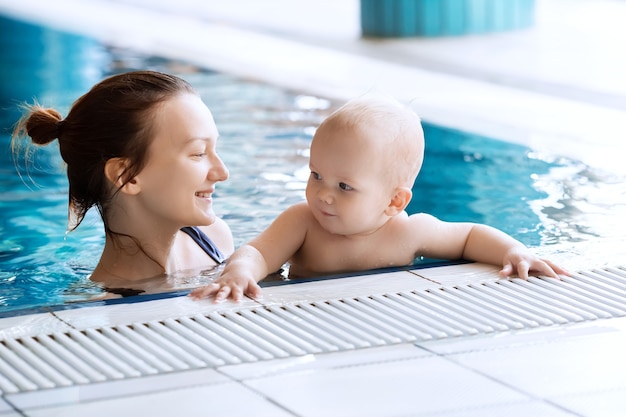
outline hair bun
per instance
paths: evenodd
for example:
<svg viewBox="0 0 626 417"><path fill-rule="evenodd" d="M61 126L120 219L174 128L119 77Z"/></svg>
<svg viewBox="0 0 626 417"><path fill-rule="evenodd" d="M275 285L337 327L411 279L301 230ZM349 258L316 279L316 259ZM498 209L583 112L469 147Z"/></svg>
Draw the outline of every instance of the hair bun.
<svg viewBox="0 0 626 417"><path fill-rule="evenodd" d="M26 121L25 126L26 133L30 136L33 142L39 145L47 145L62 134L62 129L64 122L60 113L53 109L36 106L32 108L31 112Z"/></svg>

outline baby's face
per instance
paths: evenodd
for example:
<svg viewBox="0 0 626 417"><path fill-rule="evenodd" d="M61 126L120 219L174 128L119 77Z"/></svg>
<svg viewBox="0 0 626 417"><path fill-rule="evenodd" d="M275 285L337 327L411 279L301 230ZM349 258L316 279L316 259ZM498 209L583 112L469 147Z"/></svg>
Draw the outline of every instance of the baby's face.
<svg viewBox="0 0 626 417"><path fill-rule="evenodd" d="M307 184L306 197L313 214L323 228L333 234L350 235L369 234L383 225L389 218L384 212L390 202L393 195L394 185L389 183L386 172L389 168L388 161L383 160L388 153L380 151L374 137L366 137L373 132L360 132L350 129L335 129L328 127L321 127L317 132L312 142L310 156L310 164L311 174Z"/></svg>

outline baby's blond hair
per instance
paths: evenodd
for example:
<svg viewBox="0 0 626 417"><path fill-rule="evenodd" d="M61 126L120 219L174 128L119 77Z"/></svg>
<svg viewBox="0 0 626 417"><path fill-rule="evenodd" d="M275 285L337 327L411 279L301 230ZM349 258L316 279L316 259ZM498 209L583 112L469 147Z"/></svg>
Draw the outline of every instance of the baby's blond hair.
<svg viewBox="0 0 626 417"><path fill-rule="evenodd" d="M419 116L409 107L392 99L366 96L349 101L324 120L318 129L329 128L355 130L366 133L378 130L377 134L362 134L358 136L369 141L365 146L375 145L381 151L381 158L393 162L384 167L385 171L396 186L411 187L415 180L422 166L424 150L424 136Z"/></svg>

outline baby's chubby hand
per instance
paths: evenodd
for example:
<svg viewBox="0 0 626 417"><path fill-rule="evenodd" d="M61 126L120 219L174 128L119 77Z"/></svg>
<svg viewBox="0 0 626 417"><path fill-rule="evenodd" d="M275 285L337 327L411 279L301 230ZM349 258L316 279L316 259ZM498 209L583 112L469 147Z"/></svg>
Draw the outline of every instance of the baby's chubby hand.
<svg viewBox="0 0 626 417"><path fill-rule="evenodd" d="M559 279L559 274L569 276L569 272L547 260L538 258L525 247L515 247L507 251L503 260L503 268L499 273L501 277L510 277L515 274L520 278L527 280L531 271L536 274Z"/></svg>
<svg viewBox="0 0 626 417"><path fill-rule="evenodd" d="M229 274L224 274L214 282L204 287L193 290L190 295L195 301L203 298L207 298L214 294L214 302L219 303L229 298L236 302L242 301L243 294L255 299L261 297L261 289L255 279L239 275Z"/></svg>

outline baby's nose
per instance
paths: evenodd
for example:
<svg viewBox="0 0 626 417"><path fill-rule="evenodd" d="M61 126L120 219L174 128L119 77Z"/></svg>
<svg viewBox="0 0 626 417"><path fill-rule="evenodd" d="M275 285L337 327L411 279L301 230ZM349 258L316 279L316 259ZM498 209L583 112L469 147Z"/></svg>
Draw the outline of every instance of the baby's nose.
<svg viewBox="0 0 626 417"><path fill-rule="evenodd" d="M323 187L319 190L318 194L318 198L322 201L327 204L331 204L334 200L332 192L324 187Z"/></svg>

